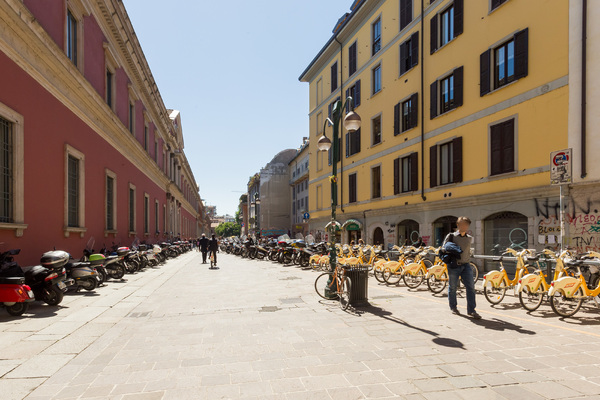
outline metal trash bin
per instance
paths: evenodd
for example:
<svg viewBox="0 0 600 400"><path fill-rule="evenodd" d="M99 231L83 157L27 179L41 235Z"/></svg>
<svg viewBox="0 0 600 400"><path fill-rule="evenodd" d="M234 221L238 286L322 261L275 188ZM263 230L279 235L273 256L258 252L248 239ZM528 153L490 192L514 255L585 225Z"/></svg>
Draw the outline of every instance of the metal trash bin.
<svg viewBox="0 0 600 400"><path fill-rule="evenodd" d="M350 277L351 283L350 304L354 307L360 307L369 306L368 297L368 290L369 266L357 266L346 269L346 276Z"/></svg>

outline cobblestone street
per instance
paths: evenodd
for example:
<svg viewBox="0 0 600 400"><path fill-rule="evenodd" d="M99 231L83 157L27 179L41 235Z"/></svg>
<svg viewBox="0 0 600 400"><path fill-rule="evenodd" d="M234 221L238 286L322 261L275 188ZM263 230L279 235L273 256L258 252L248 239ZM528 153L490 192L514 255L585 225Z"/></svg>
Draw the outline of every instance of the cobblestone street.
<svg viewBox="0 0 600 400"><path fill-rule="evenodd" d="M68 295L58 309L36 304L25 318L0 317L0 389L3 399L72 399L81 398L124 399L362 399L367 398L450 399L551 399L574 398L600 399L600 335L596 310L587 310L571 321L558 320L546 304L534 316L525 313L512 295L494 310L478 295L481 322L450 314L445 297L432 296L425 288L419 291L381 286L371 278L369 290L372 307L342 313L336 303L320 301L312 286L317 273L266 262L251 261L220 254L220 270L209 270L198 253L192 252L168 262L165 266L127 277L125 282L111 282L93 292Z"/></svg>

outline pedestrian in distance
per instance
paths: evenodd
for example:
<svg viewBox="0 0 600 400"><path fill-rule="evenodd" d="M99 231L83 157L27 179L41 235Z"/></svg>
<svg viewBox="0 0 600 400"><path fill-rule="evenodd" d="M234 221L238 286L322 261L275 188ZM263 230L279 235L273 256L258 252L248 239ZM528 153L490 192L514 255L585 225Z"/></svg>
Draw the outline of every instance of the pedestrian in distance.
<svg viewBox="0 0 600 400"><path fill-rule="evenodd" d="M209 240L204 233L202 236L200 240L199 241L199 248L202 254L203 264L206 264L208 250L209 248Z"/></svg>
<svg viewBox="0 0 600 400"><path fill-rule="evenodd" d="M472 236L467 233L471 225L471 221L468 217L462 216L457 219L457 231L449 233L445 239L442 247L445 251L448 243L452 242L460 248L460 253L454 257L451 257L450 261L446 263L448 268L449 282L448 296L450 309L454 315L461 315L457 307L457 298L456 293L460 278L466 288L467 308L467 314L474 319L481 319L481 317L476 311L476 296L475 292L473 272L470 265Z"/></svg>
<svg viewBox="0 0 600 400"><path fill-rule="evenodd" d="M213 257L214 267L217 268L217 254L219 247L219 243L214 233L211 238L208 242L208 249L211 257Z"/></svg>

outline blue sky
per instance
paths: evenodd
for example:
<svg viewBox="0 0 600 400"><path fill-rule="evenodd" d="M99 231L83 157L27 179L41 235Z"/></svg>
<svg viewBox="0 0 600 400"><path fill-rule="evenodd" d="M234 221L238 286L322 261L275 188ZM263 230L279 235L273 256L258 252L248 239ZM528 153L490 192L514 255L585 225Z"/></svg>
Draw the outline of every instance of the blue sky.
<svg viewBox="0 0 600 400"><path fill-rule="evenodd" d="M336 22L351 6L353 0L261 0L255 1L241 0L219 1L196 0L123 0L166 106L181 111L186 153L200 188L200 195L210 205L216 205L218 214L234 214L249 177L270 161L275 154L286 148L297 148L308 133L308 84L299 82L297 78L329 38Z"/></svg>

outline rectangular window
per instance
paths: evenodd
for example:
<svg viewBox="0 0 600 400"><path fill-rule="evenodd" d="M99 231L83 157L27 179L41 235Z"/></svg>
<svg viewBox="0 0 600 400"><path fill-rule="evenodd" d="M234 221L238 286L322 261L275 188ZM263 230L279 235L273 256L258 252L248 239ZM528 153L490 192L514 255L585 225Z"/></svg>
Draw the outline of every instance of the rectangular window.
<svg viewBox="0 0 600 400"><path fill-rule="evenodd" d="M324 122L323 118L323 114L322 112L318 112L316 120L317 128L316 130L318 138L319 137L321 136L323 132Z"/></svg>
<svg viewBox="0 0 600 400"><path fill-rule="evenodd" d="M132 133L134 133L135 113L135 107L133 103L134 102L130 102L129 107L128 117L129 121L129 131Z"/></svg>
<svg viewBox="0 0 600 400"><path fill-rule="evenodd" d="M318 187L317 185L316 196L316 203L317 209L322 209L323 207L323 200L322 187L320 184Z"/></svg>
<svg viewBox="0 0 600 400"><path fill-rule="evenodd" d="M67 37L66 52L68 57L73 63L76 67L78 64L78 57L77 53L78 41L77 35L78 29L78 24L77 20L71 12L70 10L67 10Z"/></svg>
<svg viewBox="0 0 600 400"><path fill-rule="evenodd" d="M79 206L80 200L79 196L80 160L74 156L68 155L68 190L67 188L68 195L68 227L79 227Z"/></svg>
<svg viewBox="0 0 600 400"><path fill-rule="evenodd" d="M418 64L419 44L419 32L415 32L411 37L400 45L400 75L402 75L411 69Z"/></svg>
<svg viewBox="0 0 600 400"><path fill-rule="evenodd" d="M375 67L372 71L372 89L373 87L372 93L375 94L381 91L381 64Z"/></svg>
<svg viewBox="0 0 600 400"><path fill-rule="evenodd" d="M376 166L371 169L372 194L372 198L374 199L382 197L381 196L381 168L380 166Z"/></svg>
<svg viewBox="0 0 600 400"><path fill-rule="evenodd" d="M403 102L402 105L402 132L404 132L412 127L411 117L413 104L411 99L408 100Z"/></svg>
<svg viewBox="0 0 600 400"><path fill-rule="evenodd" d="M331 67L331 92L334 92L338 87L338 65L336 61Z"/></svg>
<svg viewBox="0 0 600 400"><path fill-rule="evenodd" d="M351 132L347 132L345 142L346 140L346 157L349 157L360 152L361 150L361 129L359 128L358 130Z"/></svg>
<svg viewBox="0 0 600 400"><path fill-rule="evenodd" d="M374 55L380 51L381 47L381 20L379 17L372 25L372 55Z"/></svg>
<svg viewBox="0 0 600 400"><path fill-rule="evenodd" d="M453 171L453 161L452 156L453 152L452 147L452 142L448 142L439 146L440 168L440 184L443 185L447 184L452 183Z"/></svg>
<svg viewBox="0 0 600 400"><path fill-rule="evenodd" d="M129 232L134 234L135 230L135 188L130 186L129 191Z"/></svg>
<svg viewBox="0 0 600 400"><path fill-rule="evenodd" d="M413 93L410 98L395 105L394 110L394 135L397 135L411 129L416 127L418 124L418 93Z"/></svg>
<svg viewBox="0 0 600 400"><path fill-rule="evenodd" d="M456 69L449 75L438 81L435 81L431 86L431 118L432 118L463 105L463 66Z"/></svg>
<svg viewBox="0 0 600 400"><path fill-rule="evenodd" d="M450 75L440 81L440 97L441 101L440 105L441 105L440 109L442 113L446 112L452 109L454 105L454 76Z"/></svg>
<svg viewBox="0 0 600 400"><path fill-rule="evenodd" d="M400 158L398 164L399 164L398 168L402 171L398 171L400 176L399 188L402 193L410 192L418 190L418 153L415 152L405 157Z"/></svg>
<svg viewBox="0 0 600 400"><path fill-rule="evenodd" d="M514 47L514 40L511 40L494 49L494 58L495 62L494 71L494 87L498 88L507 84L515 80Z"/></svg>
<svg viewBox="0 0 600 400"><path fill-rule="evenodd" d="M149 199L148 195L144 195L144 232L145 234L149 234L149 211L150 213L149 206Z"/></svg>
<svg viewBox="0 0 600 400"><path fill-rule="evenodd" d="M430 35L431 55L440 47L445 45L463 33L463 18L464 0L454 0L454 3L440 13L433 16L430 21L430 26L431 30Z"/></svg>
<svg viewBox="0 0 600 400"><path fill-rule="evenodd" d="M409 25L413 18L413 9L412 0L400 0L400 32Z"/></svg>
<svg viewBox="0 0 600 400"><path fill-rule="evenodd" d="M154 147L154 160L158 165L158 140L155 140ZM156 136L156 132L155 130L155 134Z"/></svg>
<svg viewBox="0 0 600 400"><path fill-rule="evenodd" d="M376 117L372 120L372 144L375 145L381 143L382 138L381 131L381 117L380 116Z"/></svg>
<svg viewBox="0 0 600 400"><path fill-rule="evenodd" d="M361 103L361 81L357 80L355 83L346 90L346 98L350 96L351 98L352 96L352 104L354 108L359 107ZM347 103L346 108L346 112L349 112L351 107L350 108L350 103Z"/></svg>
<svg viewBox="0 0 600 400"><path fill-rule="evenodd" d="M108 69L106 71L106 99L107 105L111 108L113 108L114 99L113 98L113 90L114 76L112 72Z"/></svg>
<svg viewBox="0 0 600 400"><path fill-rule="evenodd" d="M490 133L490 159L491 175L496 175L515 171L515 154L514 119L510 119L510 120L491 126Z"/></svg>
<svg viewBox="0 0 600 400"><path fill-rule="evenodd" d="M146 152L149 152L149 136L148 125L144 126L144 148Z"/></svg>
<svg viewBox="0 0 600 400"><path fill-rule="evenodd" d="M159 203L157 199L155 202L155 233L158 234L160 230L159 227Z"/></svg>
<svg viewBox="0 0 600 400"><path fill-rule="evenodd" d="M0 222L5 223L10 223L14 222L13 209L14 179L13 160L13 140L12 123L4 118L0 118Z"/></svg>
<svg viewBox="0 0 600 400"><path fill-rule="evenodd" d="M356 186L357 181L357 177L356 173L349 175L349 203L355 203L357 200L357 184Z"/></svg>
<svg viewBox="0 0 600 400"><path fill-rule="evenodd" d="M501 5L505 2L507 1L505 0L491 0L491 10L493 10L500 6Z"/></svg>
<svg viewBox="0 0 600 400"><path fill-rule="evenodd" d="M323 79L321 78L317 81L316 88L316 101L317 106L321 104L323 100Z"/></svg>
<svg viewBox="0 0 600 400"><path fill-rule="evenodd" d="M353 75L356 72L357 68L357 42L354 42L349 48L349 62L348 66L349 70L349 77Z"/></svg>
<svg viewBox="0 0 600 400"><path fill-rule="evenodd" d="M113 177L107 175L106 178L106 231L114 231L115 227L114 223L115 219L114 209L115 205L115 186Z"/></svg>
<svg viewBox="0 0 600 400"><path fill-rule="evenodd" d="M454 6L452 5L440 14L440 41L441 47L451 41L454 37Z"/></svg>

